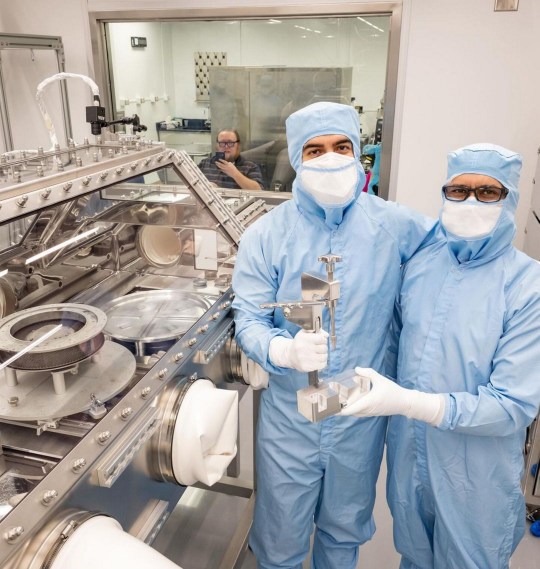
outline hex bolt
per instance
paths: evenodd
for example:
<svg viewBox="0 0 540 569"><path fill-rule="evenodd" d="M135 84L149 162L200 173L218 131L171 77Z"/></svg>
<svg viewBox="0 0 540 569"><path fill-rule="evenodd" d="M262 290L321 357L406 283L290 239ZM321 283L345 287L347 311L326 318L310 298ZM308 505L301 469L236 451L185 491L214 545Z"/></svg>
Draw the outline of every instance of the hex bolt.
<svg viewBox="0 0 540 569"><path fill-rule="evenodd" d="M184 356L181 352L174 355L174 361L177 363L182 360Z"/></svg>
<svg viewBox="0 0 540 569"><path fill-rule="evenodd" d="M17 205L20 207L24 207L26 204L28 200L28 196L27 195L23 195L18 201L17 199Z"/></svg>
<svg viewBox="0 0 540 569"><path fill-rule="evenodd" d="M42 500L41 500L44 505L48 505L58 497L58 492L55 490L50 490L43 493Z"/></svg>
<svg viewBox="0 0 540 569"><path fill-rule="evenodd" d="M86 465L86 459L82 458L81 458L74 460L72 464L72 470L76 473L80 472Z"/></svg>
<svg viewBox="0 0 540 569"><path fill-rule="evenodd" d="M98 434L97 439L100 444L105 444L111 437L111 432L107 430L108 431L104 431Z"/></svg>
<svg viewBox="0 0 540 569"><path fill-rule="evenodd" d="M158 379L162 380L163 379L164 379L167 373L167 368L163 369L158 372Z"/></svg>
<svg viewBox="0 0 540 569"><path fill-rule="evenodd" d="M21 526L14 526L4 533L4 538L8 543L12 543L16 541L24 532L24 528Z"/></svg>
<svg viewBox="0 0 540 569"><path fill-rule="evenodd" d="M20 399L16 396L11 396L13 397L9 397L8 402L9 405L13 407L14 407L18 406L19 400Z"/></svg>
<svg viewBox="0 0 540 569"><path fill-rule="evenodd" d="M121 419L126 420L130 417L133 412L133 410L131 407L127 407L123 409L120 414Z"/></svg>
<svg viewBox="0 0 540 569"><path fill-rule="evenodd" d="M141 390L141 396L143 399L147 398L150 394L152 390L152 388L148 386Z"/></svg>

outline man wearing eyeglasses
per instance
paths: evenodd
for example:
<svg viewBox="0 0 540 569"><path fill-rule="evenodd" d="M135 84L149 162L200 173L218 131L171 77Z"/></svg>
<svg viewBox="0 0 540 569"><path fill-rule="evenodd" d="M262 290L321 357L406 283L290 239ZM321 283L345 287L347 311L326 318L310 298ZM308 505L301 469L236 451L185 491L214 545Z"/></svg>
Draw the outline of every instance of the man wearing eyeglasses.
<svg viewBox="0 0 540 569"><path fill-rule="evenodd" d="M222 153L200 161L199 168L212 185L222 188L256 190L264 190L261 170L257 164L243 158L240 154L241 150L239 133L234 129L219 131L216 144L217 153Z"/></svg>
<svg viewBox="0 0 540 569"><path fill-rule="evenodd" d="M525 506L520 484L523 471L523 451L527 427L537 415L540 398L540 264L513 247L521 156L493 144L475 144L449 153L447 182L442 191L441 227L446 239L417 252L403 268L403 282L395 313L393 343L386 372L398 379L394 382L370 369L356 368L357 374L371 379L372 391L347 406L341 414L362 417L391 415L387 436L388 500L394 520L394 542L402 556L401 569L507 569L511 555L524 534Z"/></svg>

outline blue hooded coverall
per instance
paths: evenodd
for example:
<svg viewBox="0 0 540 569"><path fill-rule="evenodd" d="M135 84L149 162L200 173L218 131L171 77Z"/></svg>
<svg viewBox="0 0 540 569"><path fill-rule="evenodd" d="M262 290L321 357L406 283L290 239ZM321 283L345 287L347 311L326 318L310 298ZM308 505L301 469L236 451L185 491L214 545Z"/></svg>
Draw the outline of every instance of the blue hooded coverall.
<svg viewBox="0 0 540 569"><path fill-rule="evenodd" d="M328 367L320 373L320 378L331 377L356 365L378 368L383 364L389 325L400 278L400 265L413 255L433 227L433 222L398 205L361 192L366 177L358 161L358 183L351 203L339 207L321 206L301 187L298 175L293 185L293 199L275 208L247 229L241 240L233 277L236 340L247 355L270 372L269 387L262 393L257 436L257 496L250 545L261 568L299 568L309 551L313 522L318 526L314 537L312 569L353 569L357 564L358 546L371 538L375 528L372 518L376 482L383 450L387 418L330 417L316 424L309 422L297 410L296 391L308 386L308 375L292 369L275 367L268 357L270 339L276 336L293 337L300 328L285 319L282 310L260 310L260 303L301 300L301 272L306 272L326 278L326 269L317 256L328 253L341 255L343 260L335 266L335 277L342 285L335 315L337 340L336 350L330 349ZM291 115L286 122L290 158L297 175L302 163L302 147L313 137L326 134L343 134L352 141L356 160L360 157L358 117L352 107L333 103L315 103ZM330 330L327 310L323 315L325 329Z"/></svg>
<svg viewBox="0 0 540 569"><path fill-rule="evenodd" d="M518 202L518 186L521 157L495 145L482 144L463 148L449 155L448 180L462 173L480 173L496 179L509 190L496 226L490 234L474 239L462 239L442 228L448 239L419 251L404 267L402 288L396 313L397 330L402 326L399 342L397 382L404 387L445 395L445 414L438 428L399 415L390 418L387 444L388 477L387 495L394 522L394 542L402 557L401 569L504 569L524 532L525 517L524 500L520 487L524 463L523 453L526 428L536 416L540 395L540 264L515 249L511 243L515 233L514 213ZM489 203L476 207L493 207Z"/></svg>

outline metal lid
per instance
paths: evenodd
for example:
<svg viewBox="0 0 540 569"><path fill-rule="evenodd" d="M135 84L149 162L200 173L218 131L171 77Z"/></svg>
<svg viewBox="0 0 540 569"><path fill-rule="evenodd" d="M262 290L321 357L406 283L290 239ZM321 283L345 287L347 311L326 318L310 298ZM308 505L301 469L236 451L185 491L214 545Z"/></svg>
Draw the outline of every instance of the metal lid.
<svg viewBox="0 0 540 569"><path fill-rule="evenodd" d="M17 354L23 354L8 365L16 369L35 370L33 369L49 370L62 368L87 358L97 351L103 345L104 339L102 332L106 322L106 315L100 310L89 305L67 303L46 305L25 309L0 320L0 362L5 362ZM55 327L60 327L54 334L29 350L30 345Z"/></svg>
<svg viewBox="0 0 540 569"><path fill-rule="evenodd" d="M182 335L206 312L211 305L210 301L200 295L180 290L165 290L141 291L117 298L105 304L102 308L108 320L103 332L108 336L119 340L130 341L151 342L176 339Z"/></svg>

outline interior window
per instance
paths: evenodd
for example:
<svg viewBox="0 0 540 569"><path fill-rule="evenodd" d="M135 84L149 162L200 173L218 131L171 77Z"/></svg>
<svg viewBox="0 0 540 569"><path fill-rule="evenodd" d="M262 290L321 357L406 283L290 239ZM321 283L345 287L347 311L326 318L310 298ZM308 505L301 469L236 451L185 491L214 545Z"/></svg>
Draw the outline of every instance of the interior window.
<svg viewBox="0 0 540 569"><path fill-rule="evenodd" d="M148 128L147 137L165 142L168 147L186 150L196 163L216 152L216 136L221 129L235 129L239 132L241 156L257 163L262 171L265 189L290 191L294 173L289 163L285 135L285 118L296 110L315 101L334 101L353 105L357 111L362 134L363 162L366 169L375 172L382 142L383 106L389 38L390 15L331 18L169 22L117 22L107 24L111 83L113 90L114 117L137 114ZM369 189L377 194L377 185L372 183Z"/></svg>

